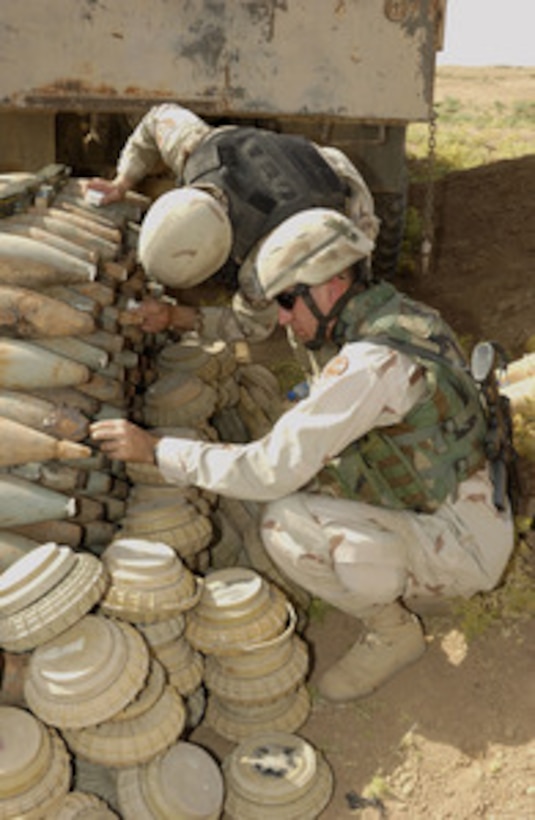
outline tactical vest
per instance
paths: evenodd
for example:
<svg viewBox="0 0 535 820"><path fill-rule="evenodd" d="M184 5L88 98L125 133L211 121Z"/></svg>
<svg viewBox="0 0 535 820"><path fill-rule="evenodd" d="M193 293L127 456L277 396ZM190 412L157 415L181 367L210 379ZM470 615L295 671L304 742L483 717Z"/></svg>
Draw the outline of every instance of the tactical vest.
<svg viewBox="0 0 535 820"><path fill-rule="evenodd" d="M188 158L183 173L183 182L188 185L215 185L226 194L234 237L231 255L238 262L242 261L257 241L287 218L300 210L316 207L324 207L344 211L346 187L311 142L299 136L277 134L268 130L245 127L216 129Z"/></svg>
<svg viewBox="0 0 535 820"><path fill-rule="evenodd" d="M414 357L422 367L427 386L426 398L409 412L401 423L371 431L351 444L320 473L319 480L324 492L329 485L337 494L381 506L427 512L435 511L448 496L455 497L458 485L483 465L486 421L477 386L467 368L452 331L442 320L437 312L400 294L388 283L380 283L352 299L343 311L335 329L336 344L364 340L388 345Z"/></svg>

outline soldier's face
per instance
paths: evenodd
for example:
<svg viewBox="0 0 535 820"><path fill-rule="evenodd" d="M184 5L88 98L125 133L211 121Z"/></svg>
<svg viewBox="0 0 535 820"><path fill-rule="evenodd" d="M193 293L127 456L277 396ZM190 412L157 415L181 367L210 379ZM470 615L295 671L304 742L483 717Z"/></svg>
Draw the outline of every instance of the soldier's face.
<svg viewBox="0 0 535 820"><path fill-rule="evenodd" d="M283 327L291 327L295 337L304 343L315 338L318 322L303 299L302 295L297 295L293 305L284 307L279 302L278 322ZM309 294L322 314L327 315L333 304L330 288L327 283L309 288Z"/></svg>

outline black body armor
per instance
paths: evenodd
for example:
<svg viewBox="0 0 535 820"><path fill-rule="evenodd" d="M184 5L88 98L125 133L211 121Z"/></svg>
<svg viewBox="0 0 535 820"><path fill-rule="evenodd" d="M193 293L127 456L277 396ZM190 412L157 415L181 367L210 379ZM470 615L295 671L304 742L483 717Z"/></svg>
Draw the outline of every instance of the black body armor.
<svg viewBox="0 0 535 820"><path fill-rule="evenodd" d="M299 211L314 207L323 207L343 211L347 192L344 184L311 142L302 137L280 134L263 129L243 127L217 129L189 157L184 168L183 181L186 185L215 185L226 194L234 237L231 255L235 261L241 262L257 241L287 218Z"/></svg>

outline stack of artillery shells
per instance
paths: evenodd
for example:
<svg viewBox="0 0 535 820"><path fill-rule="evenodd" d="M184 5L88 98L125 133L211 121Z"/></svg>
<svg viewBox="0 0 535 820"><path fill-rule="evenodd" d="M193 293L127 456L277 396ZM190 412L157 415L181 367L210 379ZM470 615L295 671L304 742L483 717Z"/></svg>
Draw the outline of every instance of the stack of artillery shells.
<svg viewBox="0 0 535 820"><path fill-rule="evenodd" d="M201 746L188 742L180 741L146 765L124 770L118 773L117 788L119 806L123 820L190 820L218 820L221 816L224 798L224 784L221 770L213 758Z"/></svg>
<svg viewBox="0 0 535 820"><path fill-rule="evenodd" d="M28 820L38 820L44 817L55 817L69 789L71 776L69 756L64 743L56 731L46 726L28 711L16 707L0 706L0 816L7 820L21 818Z"/></svg>
<svg viewBox="0 0 535 820"><path fill-rule="evenodd" d="M305 740L291 733L274 731L259 734L242 741L224 760L223 769L226 790L225 815L234 820L314 820L319 817L331 799L334 780L332 772L322 755Z"/></svg>
<svg viewBox="0 0 535 820"><path fill-rule="evenodd" d="M295 622L292 610L284 594L254 571L247 568L236 567L212 572L206 576L200 603L188 615L186 635L191 645L206 656L205 681L209 694L205 720L219 735L235 742L266 728L294 731L305 722L310 710L310 701L304 684L308 663L306 649L303 643L293 637ZM209 683L206 674L207 668L213 687Z"/></svg>
<svg viewBox="0 0 535 820"><path fill-rule="evenodd" d="M141 216L140 206L127 202L112 209L94 209L84 203L80 185L67 183L50 207L31 208L0 221L0 351L4 364L0 378L0 431L6 444L0 462L0 532L25 536L37 544L54 540L75 547L91 547L108 542L117 529L117 520L123 515L126 486L119 467L116 480L111 480L109 465L81 443L87 437L90 421L103 417L126 414L134 399L140 378L138 351L119 324L120 307L132 264L119 262L128 218ZM104 470L108 473L106 486L97 478Z"/></svg>
<svg viewBox="0 0 535 820"><path fill-rule="evenodd" d="M100 608L104 614L112 616L137 624L149 624L170 619L194 607L200 598L202 587L200 581L182 562L175 551L165 543L133 538L117 538L102 552L102 560L109 574L111 581L100 603Z"/></svg>
<svg viewBox="0 0 535 820"><path fill-rule="evenodd" d="M60 634L83 617L101 598L108 584L108 576L104 567L97 557L87 552L78 553L65 546L60 546L54 543L45 543L24 555L4 571L0 577L0 646L11 652L21 652L33 649Z"/></svg>

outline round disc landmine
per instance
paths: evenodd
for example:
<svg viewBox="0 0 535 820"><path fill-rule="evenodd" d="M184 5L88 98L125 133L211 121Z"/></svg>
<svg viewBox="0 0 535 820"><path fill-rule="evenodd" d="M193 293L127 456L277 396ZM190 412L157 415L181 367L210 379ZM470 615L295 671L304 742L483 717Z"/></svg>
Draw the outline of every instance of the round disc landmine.
<svg viewBox="0 0 535 820"><path fill-rule="evenodd" d="M173 503L152 501L139 503L134 506L128 508L126 517L122 520L122 535L126 538L144 538L151 541L163 542L174 549L180 557L186 558L196 554L204 549L210 542L212 538L212 524L209 518L199 513L195 506L185 499L180 499L179 503Z"/></svg>
<svg viewBox="0 0 535 820"><path fill-rule="evenodd" d="M205 382L214 382L219 378L220 368L217 357L211 355L199 346L188 345L181 342L173 343L166 345L157 356L156 365L159 372L164 373L178 371L185 374L193 374Z"/></svg>
<svg viewBox="0 0 535 820"><path fill-rule="evenodd" d="M178 372L171 372L157 379L146 391L143 410L144 419L145 423L153 427L170 426L180 426L197 428L200 420L208 420L213 413L217 403L217 391L198 377Z"/></svg>
<svg viewBox="0 0 535 820"><path fill-rule="evenodd" d="M157 486L164 485L169 488L169 484L156 465L133 462L125 462L125 471L128 478L135 484L145 484L153 486Z"/></svg>
<svg viewBox="0 0 535 820"><path fill-rule="evenodd" d="M0 614L4 617L17 612L38 600L49 591L67 575L76 563L76 554L67 546L61 546L52 542L38 546L23 556L0 575Z"/></svg>
<svg viewBox="0 0 535 820"><path fill-rule="evenodd" d="M110 719L134 700L145 684L149 669L149 649L142 635L133 627L121 621L115 621L100 615L87 615L70 629L34 650L29 662L24 688L24 695L31 710L47 724L63 729L78 729L96 725Z"/></svg>
<svg viewBox="0 0 535 820"><path fill-rule="evenodd" d="M109 572L111 582L99 606L103 613L136 623L148 624L160 621L165 621L195 606L203 590L200 581L182 562L173 548L162 542L124 537L114 540L102 553L102 560Z"/></svg>
<svg viewBox="0 0 535 820"><path fill-rule="evenodd" d="M65 798L58 810L55 820L111 820L118 819L118 815L108 807L106 803L94 794L77 791L71 791Z"/></svg>
<svg viewBox="0 0 535 820"><path fill-rule="evenodd" d="M237 660L243 656L234 655L229 658L213 656L206 658L205 665L204 678L207 688L220 699L226 701L235 701L239 703L256 704L268 703L278 699L295 690L304 683L308 671L309 659L307 646L297 636L293 636L292 651L289 657L280 656L277 666L266 669L260 661L256 675L252 676L250 666L243 676L238 663L231 674L219 660Z"/></svg>
<svg viewBox="0 0 535 820"><path fill-rule="evenodd" d="M86 615L103 596L109 583L109 578L105 568L100 559L88 552L73 553L68 547L57 548L61 556L67 555L74 557L74 562L60 558L58 563L51 562L57 571L58 565L67 572L60 578L56 576L54 586L47 588L51 575L49 573L46 583L40 584L36 576L28 583L32 593L28 596L33 599L39 587L40 596L12 614L3 616L0 605L0 646L11 652L21 652L34 649L59 635ZM22 595L24 591L23 575L19 567L17 571ZM9 599L12 606L16 595L12 588ZM17 563L26 563L25 558L31 558L31 552Z"/></svg>
<svg viewBox="0 0 535 820"><path fill-rule="evenodd" d="M321 754L314 749L307 741L291 732L260 732L240 742L224 760L222 765L226 789L225 812L233 820L315 820L331 800L334 782L332 771Z"/></svg>
<svg viewBox="0 0 535 820"><path fill-rule="evenodd" d="M153 649L154 654L166 671L170 684L175 687L180 694L186 696L194 692L202 682L204 675L205 661L201 653L195 650L184 637Z"/></svg>
<svg viewBox="0 0 535 820"><path fill-rule="evenodd" d="M63 741L55 730L45 725L35 716L26 710L15 707L1 706L0 711L0 816L6 820L23 818L31 820L38 820L44 816L55 816L55 812L69 790L71 775L69 756Z"/></svg>
<svg viewBox="0 0 535 820"><path fill-rule="evenodd" d="M162 695L166 684L166 674L164 668L155 657L151 658L148 676L145 684L134 700L129 703L125 708L110 718L111 722L131 721L140 716L153 707Z"/></svg>
<svg viewBox="0 0 535 820"><path fill-rule="evenodd" d="M186 719L186 710L181 697L172 686L166 685L159 698L143 712L129 719L109 720L98 725L78 730L63 730L63 736L68 745L77 755L97 764L120 768L129 767L146 763L174 743L183 731Z"/></svg>
<svg viewBox="0 0 535 820"><path fill-rule="evenodd" d="M129 501L126 511L125 524L131 527L140 537L146 532L153 532L157 530L183 526L190 523L200 517L197 509L183 496L181 497L178 493L168 499L160 497L150 500L134 502Z"/></svg>
<svg viewBox="0 0 535 820"><path fill-rule="evenodd" d="M152 624L140 624L138 628L145 637L151 648L156 649L161 646L180 638L184 633L186 625L186 620L184 614L178 614L177 616L163 621L156 622Z"/></svg>
<svg viewBox="0 0 535 820"><path fill-rule="evenodd" d="M198 745L180 740L163 754L156 757L146 765L123 770L118 773L117 784L119 807L125 820L152 820L156 817L177 820L218 820L221 816L224 797L224 784L221 770L210 754Z"/></svg>
<svg viewBox="0 0 535 820"><path fill-rule="evenodd" d="M273 731L295 732L303 725L309 716L311 707L310 697L305 686L299 686L296 690L275 700L262 704L240 704L234 701L224 701L213 694L209 695L205 717L206 725L212 728L216 733L230 741L238 743L244 739L258 733Z"/></svg>
<svg viewBox="0 0 535 820"><path fill-rule="evenodd" d="M253 570L241 566L212 571L204 579L202 595L197 606L188 613L186 636L192 646L207 655L239 652L246 646L274 637L282 632L287 624L289 615L287 601L282 593Z"/></svg>

